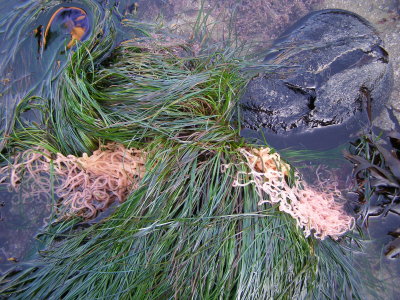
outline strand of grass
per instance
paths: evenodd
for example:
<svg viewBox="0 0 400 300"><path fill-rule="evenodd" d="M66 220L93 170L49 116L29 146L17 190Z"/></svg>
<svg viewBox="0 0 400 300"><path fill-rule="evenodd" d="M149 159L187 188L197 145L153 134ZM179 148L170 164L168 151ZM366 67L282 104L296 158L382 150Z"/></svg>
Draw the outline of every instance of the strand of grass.
<svg viewBox="0 0 400 300"><path fill-rule="evenodd" d="M346 143L335 148L324 151L311 150L307 150L283 149L279 151L282 157L289 161L293 164L299 163L303 163L306 161L325 161L325 163L336 164L341 161L345 160L343 156L342 151L347 147Z"/></svg>
<svg viewBox="0 0 400 300"><path fill-rule="evenodd" d="M225 57L222 52L214 56L186 59L168 56L164 57L136 51L136 46L125 43L118 51L118 59L125 62L108 61L106 66L99 66L93 74L96 56L88 43L89 55L83 45L74 55L58 88L59 93L50 103L52 134L55 138L56 148L68 153L76 153L89 150L102 140L112 140L124 143L138 143L149 155L147 173L140 188L108 218L88 228L71 232L68 236L58 229L63 223L54 226L49 236L52 241L34 268L12 277L3 277L0 292L18 299L40 298L63 299L89 298L93 299L116 298L151 299L187 298L204 299L231 298L285 298L301 297L319 286L324 287L319 295L332 295L330 283L316 273L321 259L342 265L345 260L335 260L328 251L325 256L317 256L313 240L305 238L290 217L270 207L259 207L254 185L235 189L232 185L236 172L244 169L241 164L222 172L221 165L230 163L234 165L242 161L236 149L243 144L236 130L231 129L231 116L241 87L245 82L239 73L240 64ZM328 280L337 280L353 291L355 282L344 275L342 266ZM333 243L326 246L340 248L339 244ZM66 238L57 242L58 234ZM164 77L165 72L171 74L171 79Z"/></svg>
<svg viewBox="0 0 400 300"><path fill-rule="evenodd" d="M104 21L96 29L91 40L81 45L70 57L70 62L63 72L60 80L56 86L53 98L49 101L50 119L46 124L52 129L58 148L64 153L78 154L91 151L101 142L106 139L124 143L143 140L143 136L150 138L161 134L171 138L183 132L188 135L197 134L202 130L207 131L211 120L217 118L224 120L220 125L229 126L232 98L236 98L245 81L239 73L241 62L231 57L234 53L225 51L206 56L183 58L145 53L132 42L125 42L115 52L112 60L107 61L105 68L98 64L110 50L114 31L112 25L107 26L109 34L104 37L100 34Z"/></svg>
<svg viewBox="0 0 400 300"><path fill-rule="evenodd" d="M29 297L74 299L78 297L103 298L103 296L121 298L129 296L138 299L150 299L178 297L182 298L211 299L226 297L258 299L267 298L290 298L305 294L323 283L325 295L333 295L330 285L316 275L317 259L313 245L296 227L293 220L270 207L265 215L253 216L259 209L255 189L251 186L240 189L231 187L237 170L233 168L221 174L221 164L231 161L232 153L228 151L209 153L191 145L184 146L171 142L160 140L150 146L156 149L163 143L165 151L157 152L149 163L153 167L144 180L142 188L132 194L128 201L121 206L111 218L82 231L77 232L46 253L42 253L44 261L40 268L25 278L19 278L16 285L10 284L5 289L12 293L18 291L15 299ZM332 274L333 278L346 285L349 281L340 277L342 272ZM340 245L332 243L325 246L330 250ZM318 259L330 261L331 256L329 251L326 256ZM338 260L333 262L340 265L344 262Z"/></svg>
<svg viewBox="0 0 400 300"><path fill-rule="evenodd" d="M34 50L27 51L26 47L31 48L32 44L27 42L32 36L25 33L30 32L39 25L38 20L44 20L45 16L60 2L49 0L28 0L23 3L19 3L11 6L11 10L8 8L2 9L2 17L0 23L0 39L2 39L4 53L0 69L0 76L9 77L9 69L15 69L14 63L18 64L18 71L12 72L22 77L20 78L11 80L10 84L4 85L4 89L0 90L0 96L3 96L2 103L0 106L1 115L6 116L2 121L0 125L0 133L2 138L7 137L15 127L14 119L19 116L15 112L15 108L21 100L32 95L42 96L46 98L53 98L58 82L58 75L62 72L53 67L56 63L56 58L60 54L51 55L42 61L44 48L39 49L39 58L36 57ZM91 16L91 22L102 27L104 35L107 37L113 36L112 29L112 18L109 12L103 12L101 5L97 1L89 0L83 0L81 3ZM35 78L31 78L32 72L35 64L38 64L35 72L39 72ZM0 141L0 150L6 145L4 139ZM57 63L61 63L61 71L65 63L59 61ZM109 45L116 44L111 39ZM38 75L41 81L36 83ZM99 39L99 35L92 39ZM94 35L99 32L93 32Z"/></svg>

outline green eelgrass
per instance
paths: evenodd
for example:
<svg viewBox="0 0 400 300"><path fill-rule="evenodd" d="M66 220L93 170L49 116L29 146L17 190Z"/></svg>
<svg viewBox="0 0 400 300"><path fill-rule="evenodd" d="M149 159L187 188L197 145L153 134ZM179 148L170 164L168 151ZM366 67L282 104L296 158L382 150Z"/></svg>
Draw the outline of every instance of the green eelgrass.
<svg viewBox="0 0 400 300"><path fill-rule="evenodd" d="M59 0L27 0L20 4L14 1L1 3L0 8L0 50L3 55L0 65L0 77L8 84L0 84L0 112L1 116L0 123L0 150L3 150L7 140L7 136L12 133L18 113L18 106L24 106L23 102L28 102L31 96L55 99L61 71L67 64L67 42L54 44L50 41L45 47L40 33L34 34L34 29L44 30L47 26L47 22L58 7L62 5L71 6ZM104 10L100 2L92 0L83 0L77 5L88 12L88 16L94 25L92 30L107 43L103 43L101 51L93 49L98 61L110 54L110 50L115 46L117 33L114 24L117 18L108 10ZM54 36L60 35L55 32Z"/></svg>
<svg viewBox="0 0 400 300"><path fill-rule="evenodd" d="M96 35L88 42L84 43L72 54L51 98L42 105L43 123L36 126L21 121L10 137L8 147L10 154L16 146L22 148L37 144L55 151L77 154L93 150L101 143L111 141L142 148L149 153L146 168L147 172L140 187L108 217L82 228L78 219L62 221L49 227L41 236L49 246L21 272L7 274L0 278L0 293L5 296L10 295L15 299L288 299L316 298L339 299L359 298L357 275L350 265L351 259L343 245L349 244L350 238L339 243L329 240L322 241L306 238L291 217L268 205L259 206L255 186L233 187L236 172L247 169L237 149L245 144L238 131L233 115L237 113L236 102L248 78L240 71L245 64L227 50L196 56L177 57L168 47L159 53L150 53L135 40L124 43L115 50L110 58L104 61L104 56L109 50L109 41ZM142 30L142 41L146 41L146 30Z"/></svg>
<svg viewBox="0 0 400 300"><path fill-rule="evenodd" d="M226 299L235 298L258 299L304 297L315 294L316 298L340 298L344 290L351 291L353 276L347 260L338 244L330 241L318 242L311 238L306 239L290 217L277 211L275 207L258 207L256 193L252 186L240 188L232 187L235 173L241 166L230 168L221 174L221 165L236 156L228 149L209 153L192 146L184 146L164 140L164 146L147 164L151 171L147 173L141 188L133 193L125 203L120 206L112 216L82 231L55 233L51 231L46 234L50 237L56 236L64 238L42 254L41 260L37 261L35 266L19 274L8 283L4 279L7 294L18 291L16 298L51 298L55 299L96 298L166 299L174 297L181 299ZM160 141L155 141L153 145L160 148ZM335 285L342 285L344 289L336 289Z"/></svg>

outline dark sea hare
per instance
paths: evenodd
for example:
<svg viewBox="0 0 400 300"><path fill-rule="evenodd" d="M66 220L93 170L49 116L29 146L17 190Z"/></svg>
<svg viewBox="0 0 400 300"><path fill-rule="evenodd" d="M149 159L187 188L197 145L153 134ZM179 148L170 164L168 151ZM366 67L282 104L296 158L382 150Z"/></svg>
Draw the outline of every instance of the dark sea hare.
<svg viewBox="0 0 400 300"><path fill-rule="evenodd" d="M265 58L265 62L285 66L279 72L261 74L250 81L240 101L242 115L243 135L249 137L264 137L273 146L280 148L301 144L307 148L326 148L333 147L348 140L350 135L356 132L381 110L390 95L393 76L388 54L383 47L383 43L376 31L368 22L356 14L341 10L323 10L308 15L294 25L275 42L274 51Z"/></svg>

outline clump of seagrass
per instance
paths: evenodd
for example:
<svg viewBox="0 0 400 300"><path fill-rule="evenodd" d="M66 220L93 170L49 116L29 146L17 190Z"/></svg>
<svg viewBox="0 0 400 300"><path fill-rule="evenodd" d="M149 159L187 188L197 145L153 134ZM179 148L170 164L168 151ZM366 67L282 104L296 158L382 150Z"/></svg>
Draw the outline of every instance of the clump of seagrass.
<svg viewBox="0 0 400 300"><path fill-rule="evenodd" d="M30 149L18 154L14 160L14 164L1 169L1 175L8 173L10 177L9 184L12 189L17 190L23 181L31 181L37 189L38 185L40 190L32 190L32 193L43 192L51 193L50 172L53 172L55 178L54 185L55 194L60 198L60 214L68 216L77 215L86 218L92 218L116 201L123 202L131 190L138 188L139 180L144 177L145 152L135 149L126 149L122 144L111 143L101 147L90 156L84 153L82 157L71 155L65 156L60 153L52 156L50 152L40 148Z"/></svg>
<svg viewBox="0 0 400 300"><path fill-rule="evenodd" d="M259 204L267 203L274 204L279 203L279 209L291 215L296 221L298 226L303 229L306 237L312 233L317 238L322 240L328 236L336 239L347 231L352 229L354 225L354 218L346 213L344 207L342 194L335 183L320 180L312 188L303 180L298 172L291 169L289 165L283 161L278 153L274 153L268 148L256 149L252 148L248 149L241 148L239 150L246 160L246 164L250 168L250 172L239 172L234 183L235 186L245 186L254 182L260 199ZM290 170L294 178L293 183L288 184L288 177ZM243 180L243 176L250 175L253 179L249 181Z"/></svg>

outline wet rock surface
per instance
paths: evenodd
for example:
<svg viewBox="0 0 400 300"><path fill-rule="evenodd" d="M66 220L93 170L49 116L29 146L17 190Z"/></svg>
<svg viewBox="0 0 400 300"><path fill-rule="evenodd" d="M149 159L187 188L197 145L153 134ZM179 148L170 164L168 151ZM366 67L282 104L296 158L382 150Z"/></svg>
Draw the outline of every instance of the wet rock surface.
<svg viewBox="0 0 400 300"><path fill-rule="evenodd" d="M276 74L261 74L250 81L240 102L244 127L249 129L243 131L243 135L257 137L255 133L248 130L262 130L262 136L273 146L280 148L293 146L299 143L307 148L327 148L336 146L348 140L349 136L368 123L368 119L381 111L390 95L392 83L392 73L388 55L375 29L364 19L353 13L341 10L323 10L311 14L302 19L285 32L276 42L274 48L278 50L265 57L265 62L287 66Z"/></svg>

